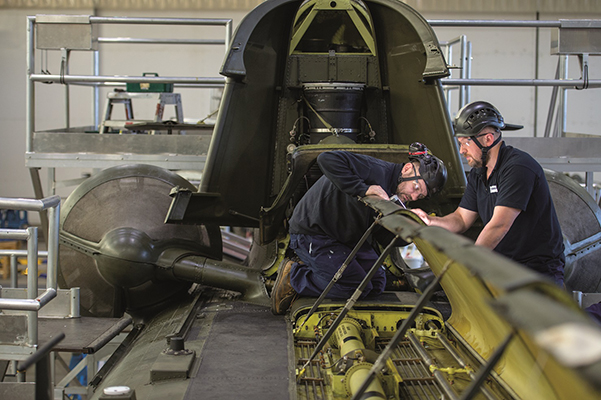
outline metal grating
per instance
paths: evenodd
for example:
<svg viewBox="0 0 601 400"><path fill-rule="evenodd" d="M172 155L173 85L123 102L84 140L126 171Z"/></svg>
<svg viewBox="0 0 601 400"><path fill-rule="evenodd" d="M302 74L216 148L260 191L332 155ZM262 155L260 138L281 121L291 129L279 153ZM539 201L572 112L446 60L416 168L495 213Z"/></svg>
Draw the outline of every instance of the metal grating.
<svg viewBox="0 0 601 400"><path fill-rule="evenodd" d="M445 397L442 389L430 372L427 365L409 341L404 339L394 351L391 358L403 380L399 386L400 398L404 399L437 400ZM331 398L326 368L330 366L321 354L319 359L313 360L303 376L297 383L297 394L299 399L318 400ZM314 350L317 343L316 340L306 339L295 340L296 360L297 369L303 367ZM376 352L381 353L387 345L388 340L378 340L376 344Z"/></svg>
<svg viewBox="0 0 601 400"><path fill-rule="evenodd" d="M306 371L304 375L297 383L297 391L299 398L310 400L321 400L326 398L326 384L325 375L322 370L322 366L325 362L322 355L319 359L314 359ZM297 368L302 368L306 363L313 352L317 344L316 340L306 339L295 340Z"/></svg>
<svg viewBox="0 0 601 400"><path fill-rule="evenodd" d="M408 340L402 340L392 354L391 359L403 380L399 386L400 394L400 398L417 399L439 399L443 398L443 393L435 379L433 377L424 361L419 355ZM377 341L378 353L381 353L387 345L387 341Z"/></svg>

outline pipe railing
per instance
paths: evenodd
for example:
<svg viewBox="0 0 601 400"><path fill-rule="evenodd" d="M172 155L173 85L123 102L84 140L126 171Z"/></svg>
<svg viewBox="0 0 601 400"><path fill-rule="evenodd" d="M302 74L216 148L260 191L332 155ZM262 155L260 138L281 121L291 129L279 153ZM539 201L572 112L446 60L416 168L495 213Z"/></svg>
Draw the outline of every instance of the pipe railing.
<svg viewBox="0 0 601 400"><path fill-rule="evenodd" d="M561 21L557 20L553 21L537 20L428 20L427 22L433 27L506 27L529 28L557 28L561 27Z"/></svg>
<svg viewBox="0 0 601 400"><path fill-rule="evenodd" d="M0 249L0 256L6 256L10 257L10 270L11 284L11 288L18 288L18 266L17 259L28 256L27 250L22 250ZM49 252L45 251L38 251L38 258L47 258Z"/></svg>
<svg viewBox="0 0 601 400"><path fill-rule="evenodd" d="M459 45L460 49L460 56L459 65L450 67L451 68L458 68L460 71L461 82L471 78L471 42L468 41L466 35L461 35L453 39L440 43L441 47L446 48L446 59L449 64L453 62L453 46ZM451 114L452 101L450 95L451 90L458 90L458 108L462 107L466 104L470 102L470 87L467 85L453 85L447 82L450 79L446 78L444 82L447 104L448 113Z"/></svg>
<svg viewBox="0 0 601 400"><path fill-rule="evenodd" d="M0 229L0 239L27 240L27 266L28 270L27 285L27 299L14 299L0 298L0 309L28 311L28 337L27 344L31 346L37 345L38 337L38 311L57 295L57 279L58 245L60 206L60 196L52 196L47 198L39 200L18 198L0 198L0 209L9 209L41 212L47 210L49 223L47 261L47 269L46 290L38 296L38 227L30 227L23 229Z"/></svg>
<svg viewBox="0 0 601 400"><path fill-rule="evenodd" d="M541 87L584 88L596 88L601 87L601 80L589 80L582 71L583 78L577 79L567 79L567 73L562 74L562 79L558 76L554 79L470 79L471 71L462 72L461 79L441 79L441 83L445 86L457 86L461 87L478 86L522 86ZM479 27L524 28L558 28L569 25L570 20L543 21L539 20L428 20L427 22L433 27ZM467 57L471 58L471 49L468 47L464 48L462 42L462 58ZM567 57L565 57L563 68L567 70ZM468 61L464 67L469 68L472 64ZM464 92L464 96L469 96L469 91ZM565 110L566 105L562 103ZM469 42L465 45L469 47Z"/></svg>
<svg viewBox="0 0 601 400"><path fill-rule="evenodd" d="M225 83L225 77L207 77L203 78L193 77L161 77L139 76L103 76L81 75L62 75L52 74L48 75L42 74L31 74L29 78L35 82L47 82L60 83L62 82L70 84L83 83L168 83L177 83L194 84L195 86L216 87L222 87Z"/></svg>
<svg viewBox="0 0 601 400"><path fill-rule="evenodd" d="M466 79L450 79L446 78L441 80L442 85L459 85L482 86L520 86L559 87L578 88L588 84L588 88L596 88L601 87L601 80L567 79L480 79L476 78Z"/></svg>
<svg viewBox="0 0 601 400"><path fill-rule="evenodd" d="M441 79L442 85L465 86L540 86L563 87L575 87L587 85L587 87L601 87L601 80L569 79L470 79L469 74L462 74L461 79ZM562 24L562 20L552 21L530 20L428 20L427 22L433 27L479 27L524 28L561 28ZM463 47L465 43L462 43L462 58L467 56L471 50ZM564 24L569 20L564 20Z"/></svg>
<svg viewBox="0 0 601 400"><path fill-rule="evenodd" d="M35 129L35 97L34 82L49 82L65 84L65 111L66 127L70 127L69 102L68 85L90 85L94 87L94 106L93 110L95 127L99 125L99 96L98 87L103 86L122 86L126 83L171 83L188 87L213 88L223 87L225 80L221 77L143 77L103 76L99 75L99 50L94 50L94 60L93 75L69 75L68 70L68 58L69 50L63 49L63 56L67 61L63 73L59 75L35 74L35 26L37 22L37 16L28 16L27 23L27 74L26 97L26 152L33 152L33 133ZM89 16L89 24L169 25L210 26L223 26L225 30L224 39L169 39L106 37L97 37L98 43L111 44L165 44L208 45L225 45L226 55L233 33L232 19L182 18L142 18L120 17L101 17Z"/></svg>

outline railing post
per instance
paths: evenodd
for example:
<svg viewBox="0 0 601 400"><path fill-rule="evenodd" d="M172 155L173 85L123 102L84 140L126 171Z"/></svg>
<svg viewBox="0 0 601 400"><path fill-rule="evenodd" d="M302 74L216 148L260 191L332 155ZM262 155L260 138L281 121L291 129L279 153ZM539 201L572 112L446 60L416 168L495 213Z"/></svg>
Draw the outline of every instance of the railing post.
<svg viewBox="0 0 601 400"><path fill-rule="evenodd" d="M46 287L49 288L57 289L57 278L56 274L58 266L58 243L60 219L60 200L57 205L48 209L49 230L48 235L48 241L47 245L48 249L47 266L47 281Z"/></svg>
<svg viewBox="0 0 601 400"><path fill-rule="evenodd" d="M37 227L30 227L26 229L28 233L27 250L27 297L30 299L36 299L38 295L38 260L37 256L38 248L38 244L37 237L38 231ZM38 323L37 318L38 310L28 311L28 344L31 346L36 346L38 341Z"/></svg>
<svg viewBox="0 0 601 400"><path fill-rule="evenodd" d="M467 79L468 75L467 58L468 52L466 35L461 35L460 38L461 57L460 68L460 73L461 79ZM460 108L467 104L466 86L461 86L459 90L459 108Z"/></svg>
<svg viewBox="0 0 601 400"><path fill-rule="evenodd" d="M11 284L12 288L18 288L18 266L17 259L16 255L12 254L10 257L10 264Z"/></svg>
<svg viewBox="0 0 601 400"><path fill-rule="evenodd" d="M34 82L31 80L31 76L34 72L35 65L34 50L34 23L35 17L29 17L27 20L27 58L26 73L27 77L26 84L26 122L26 152L28 153L33 151L33 132L35 128L34 113L35 115L35 87Z"/></svg>

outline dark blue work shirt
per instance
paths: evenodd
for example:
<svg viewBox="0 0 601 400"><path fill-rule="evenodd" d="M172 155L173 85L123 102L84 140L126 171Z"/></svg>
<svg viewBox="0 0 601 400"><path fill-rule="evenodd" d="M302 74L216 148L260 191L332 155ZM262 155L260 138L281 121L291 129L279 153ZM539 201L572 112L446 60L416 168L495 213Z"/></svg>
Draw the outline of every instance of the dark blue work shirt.
<svg viewBox="0 0 601 400"><path fill-rule="evenodd" d="M495 206L504 206L522 210L508 232L494 250L517 262L546 275L553 275L553 268L558 266L563 267L564 258L563 253L564 249L562 233L543 169L530 155L518 149L506 145L502 142L496 164L489 178L477 174L476 169L470 170L467 187L459 206L478 213L484 224L490 222Z"/></svg>
<svg viewBox="0 0 601 400"><path fill-rule="evenodd" d="M352 248L359 240L363 234L373 222L376 215L374 211L359 201L357 197L363 197L370 185L380 185L390 196L396 192L399 176L403 165L389 162L365 155L342 151L332 151L323 153L318 156L317 161L324 175L313 185L296 206L290 221L289 232L293 234L318 235L327 236Z"/></svg>

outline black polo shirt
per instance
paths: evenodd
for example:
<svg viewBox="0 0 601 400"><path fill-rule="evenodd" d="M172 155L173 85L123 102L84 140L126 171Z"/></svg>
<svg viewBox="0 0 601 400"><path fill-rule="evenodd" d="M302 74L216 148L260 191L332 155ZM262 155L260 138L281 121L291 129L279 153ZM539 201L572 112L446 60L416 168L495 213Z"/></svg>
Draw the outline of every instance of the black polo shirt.
<svg viewBox="0 0 601 400"><path fill-rule="evenodd" d="M502 141L496 165L487 181L485 175L478 175L475 169L470 170L467 187L459 206L478 213L484 224L490 222L495 206L504 206L522 210L508 232L494 250L541 273L553 275L552 268L556 267L559 259L563 263L563 237L543 169L530 155L518 149L506 145Z"/></svg>

